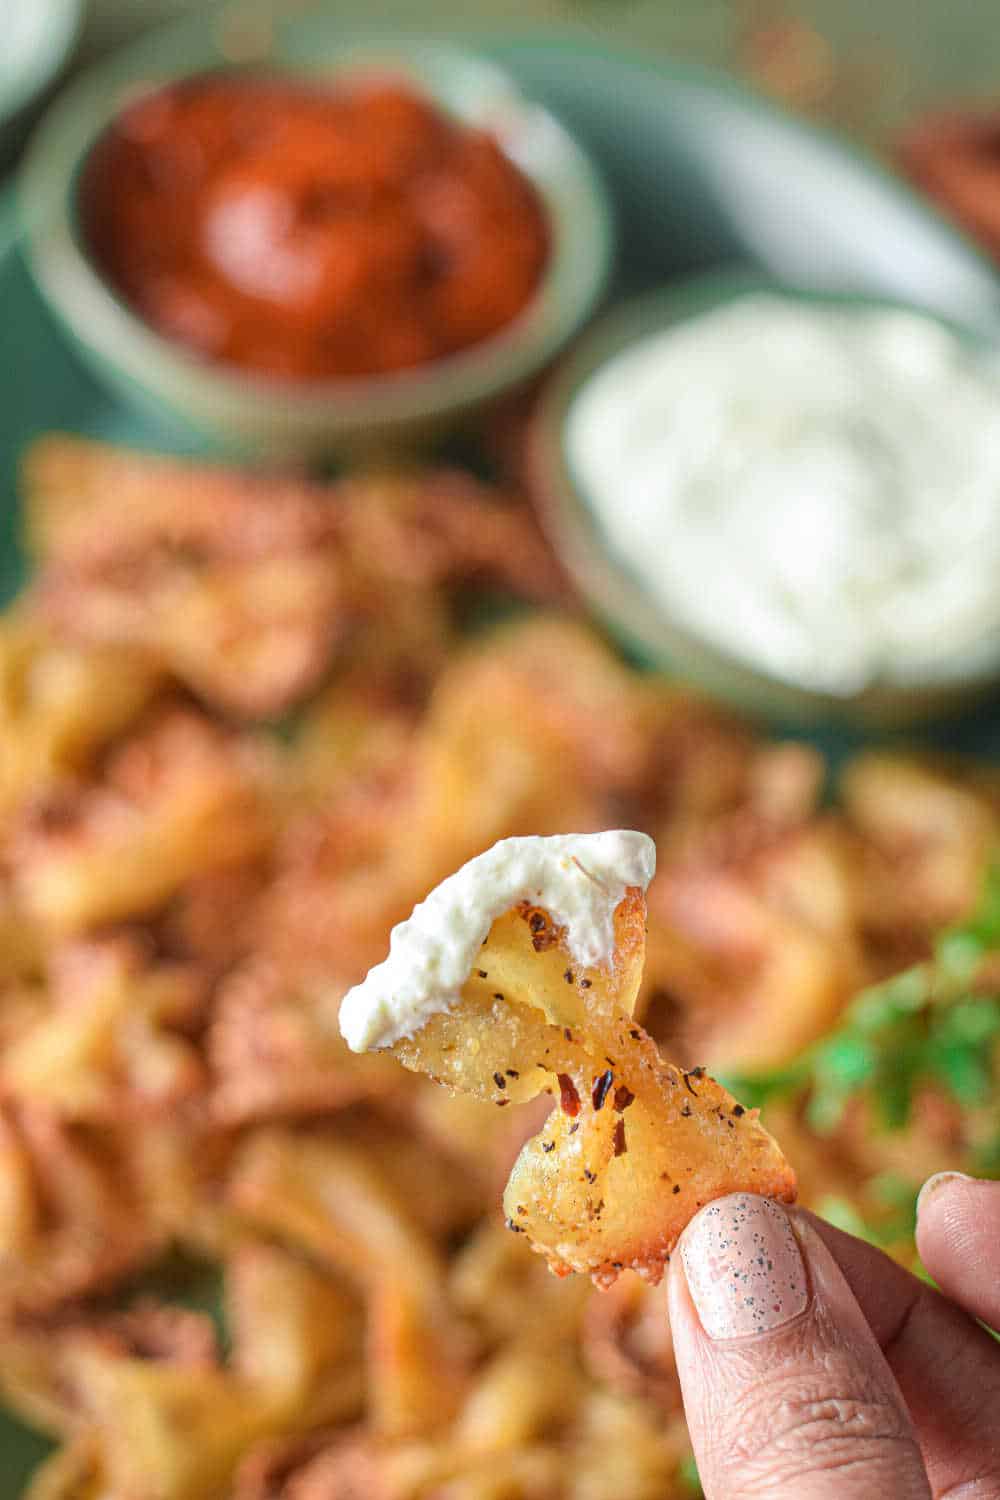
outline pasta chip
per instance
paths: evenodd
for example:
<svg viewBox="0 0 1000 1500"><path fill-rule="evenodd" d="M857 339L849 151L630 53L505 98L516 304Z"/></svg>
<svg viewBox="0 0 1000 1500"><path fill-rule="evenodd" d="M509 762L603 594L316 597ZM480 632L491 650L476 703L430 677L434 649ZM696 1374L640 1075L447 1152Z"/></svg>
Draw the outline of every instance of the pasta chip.
<svg viewBox="0 0 1000 1500"><path fill-rule="evenodd" d="M607 1286L627 1267L656 1282L683 1227L703 1203L736 1189L760 1192L787 1200L795 1196L795 1176L753 1112L747 1111L700 1068L687 1073L661 1061L655 1044L632 1018L644 957L645 903L640 890L632 887L614 910L614 953L608 966L580 967L548 912L525 901L495 920L455 1008L430 1015L412 1035L396 1042L391 1049L404 1065L502 1106L557 1089L560 1100L540 1134L524 1145L503 1197L510 1228L527 1234L558 1274L581 1270Z"/></svg>

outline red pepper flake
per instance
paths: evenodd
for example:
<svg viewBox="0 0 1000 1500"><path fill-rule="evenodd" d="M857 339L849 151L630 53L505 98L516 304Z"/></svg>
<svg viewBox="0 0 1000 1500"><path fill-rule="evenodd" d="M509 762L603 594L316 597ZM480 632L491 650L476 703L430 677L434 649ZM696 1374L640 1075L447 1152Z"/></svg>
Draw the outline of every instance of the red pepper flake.
<svg viewBox="0 0 1000 1500"><path fill-rule="evenodd" d="M617 1158L627 1153L627 1147L625 1127L625 1122L623 1118L619 1118L616 1123L614 1135L614 1156Z"/></svg>
<svg viewBox="0 0 1000 1500"><path fill-rule="evenodd" d="M495 1072L493 1076L496 1087L502 1090L506 1089L506 1078L499 1072Z"/></svg>
<svg viewBox="0 0 1000 1500"><path fill-rule="evenodd" d="M616 1090L614 1098L614 1107L617 1112L621 1113L631 1105L635 1097L634 1093L623 1083Z"/></svg>
<svg viewBox="0 0 1000 1500"><path fill-rule="evenodd" d="M573 1040L571 1029L568 1027L564 1027L564 1037L568 1042L572 1042Z"/></svg>
<svg viewBox="0 0 1000 1500"><path fill-rule="evenodd" d="M504 1107L508 1105L511 1101L508 1099L504 1099L502 1100L496 1101L497 1107Z"/></svg>
<svg viewBox="0 0 1000 1500"><path fill-rule="evenodd" d="M592 1091L592 1101L595 1112L600 1110L603 1106L608 1094L614 1083L614 1076L612 1071L608 1069L594 1080Z"/></svg>
<svg viewBox="0 0 1000 1500"><path fill-rule="evenodd" d="M580 1112L580 1100L578 1092L571 1078L566 1073L558 1073L557 1078L560 1088L560 1102L562 1111L571 1118L575 1118Z"/></svg>

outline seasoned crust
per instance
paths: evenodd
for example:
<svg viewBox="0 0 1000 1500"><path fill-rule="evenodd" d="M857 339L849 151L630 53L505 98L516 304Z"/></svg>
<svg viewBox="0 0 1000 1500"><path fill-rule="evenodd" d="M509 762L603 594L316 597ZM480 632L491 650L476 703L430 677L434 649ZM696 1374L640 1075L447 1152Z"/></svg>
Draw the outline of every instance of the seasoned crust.
<svg viewBox="0 0 1000 1500"><path fill-rule="evenodd" d="M654 1042L631 1016L642 972L645 937L645 900L639 888L630 888L615 911L615 949L609 965L585 969L574 964L563 933L541 909L521 903L495 922L455 1008L432 1016L420 1030L391 1049L403 1064L504 1107L548 1091L559 1098L542 1131L526 1143L512 1171L503 1200L509 1228L526 1234L557 1275L584 1271L600 1286L610 1286L626 1267L655 1284L684 1226L705 1201L739 1189L790 1201L795 1197L795 1175L753 1111L746 1110L700 1068L686 1072L662 1060Z"/></svg>

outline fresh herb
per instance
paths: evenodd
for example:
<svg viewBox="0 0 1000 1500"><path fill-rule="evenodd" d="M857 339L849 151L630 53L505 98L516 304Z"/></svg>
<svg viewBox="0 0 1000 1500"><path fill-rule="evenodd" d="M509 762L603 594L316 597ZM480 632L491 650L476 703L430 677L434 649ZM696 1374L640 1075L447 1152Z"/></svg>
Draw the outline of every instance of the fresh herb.
<svg viewBox="0 0 1000 1500"><path fill-rule="evenodd" d="M987 1103L1000 1083L1000 972L989 973L1000 957L1000 865L990 867L979 904L969 920L946 930L936 941L932 958L861 993L848 1009L839 1027L786 1068L730 1080L731 1090L752 1105L765 1106L772 1098L805 1095L808 1122L820 1135L835 1130L852 1098L867 1098L886 1130L900 1130L908 1126L917 1090L928 1085L937 1086L968 1110ZM1000 1171L1000 1128L995 1139L980 1149L976 1167L992 1162Z"/></svg>
<svg viewBox="0 0 1000 1500"><path fill-rule="evenodd" d="M693 1455L689 1455L681 1462L678 1473L678 1480L685 1495L691 1496L695 1500L703 1496L703 1490L701 1485L696 1463Z"/></svg>

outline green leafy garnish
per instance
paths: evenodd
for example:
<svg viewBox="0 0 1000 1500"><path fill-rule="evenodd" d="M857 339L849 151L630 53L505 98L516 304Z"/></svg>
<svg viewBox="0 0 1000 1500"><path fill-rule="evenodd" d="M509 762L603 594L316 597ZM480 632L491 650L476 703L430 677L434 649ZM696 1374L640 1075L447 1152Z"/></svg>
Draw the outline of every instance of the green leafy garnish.
<svg viewBox="0 0 1000 1500"><path fill-rule="evenodd" d="M886 1130L902 1130L908 1125L918 1088L935 1085L968 1110L987 1104L1000 1082L1000 982L985 972L987 959L1000 960L1000 861L990 867L977 908L969 919L944 931L935 943L933 957L859 994L836 1029L789 1067L729 1080L732 1091L752 1105L763 1106L772 1098L805 1095L807 1119L820 1135L836 1129L850 1100L866 1097ZM1000 1171L1000 1124L995 1139L979 1152L995 1172Z"/></svg>

